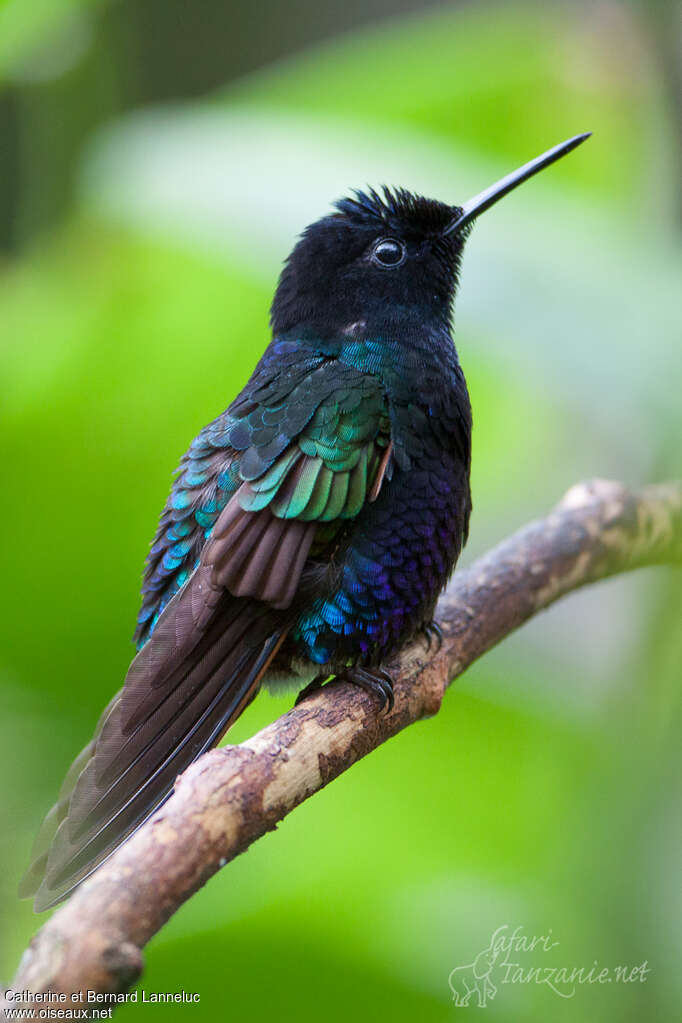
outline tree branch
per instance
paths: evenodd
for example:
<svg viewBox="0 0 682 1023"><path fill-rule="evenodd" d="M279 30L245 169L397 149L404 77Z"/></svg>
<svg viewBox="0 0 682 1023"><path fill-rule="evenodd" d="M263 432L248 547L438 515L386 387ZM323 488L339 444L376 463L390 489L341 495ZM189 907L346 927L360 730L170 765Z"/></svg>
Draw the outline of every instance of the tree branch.
<svg viewBox="0 0 682 1023"><path fill-rule="evenodd" d="M239 746L229 746L206 753L179 777L173 797L73 894L34 937L20 964L12 989L33 992L123 992L135 983L143 968L141 949L179 907L215 873L300 804L372 750L409 725L438 711L446 686L480 656L538 612L577 587L647 564L682 563L682 484L663 484L633 494L617 483L598 481L573 487L549 516L528 525L465 570L457 572L437 608L437 619L443 631L443 646L430 656L423 642L415 642L387 667L397 679L393 712L378 714L374 700L349 684L333 683Z"/></svg>

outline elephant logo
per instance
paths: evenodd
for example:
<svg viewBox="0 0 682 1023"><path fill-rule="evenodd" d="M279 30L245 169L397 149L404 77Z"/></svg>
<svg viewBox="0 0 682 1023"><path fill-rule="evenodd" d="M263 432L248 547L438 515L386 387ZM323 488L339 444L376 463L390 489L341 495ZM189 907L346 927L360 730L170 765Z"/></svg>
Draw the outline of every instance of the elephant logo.
<svg viewBox="0 0 682 1023"><path fill-rule="evenodd" d="M478 1007L485 1008L488 1000L495 997L497 990L490 977L501 949L493 946L493 938L490 946L479 953L471 963L453 968L447 981L453 993L454 1004L459 1007L465 1007L469 1005L472 994L476 994Z"/></svg>

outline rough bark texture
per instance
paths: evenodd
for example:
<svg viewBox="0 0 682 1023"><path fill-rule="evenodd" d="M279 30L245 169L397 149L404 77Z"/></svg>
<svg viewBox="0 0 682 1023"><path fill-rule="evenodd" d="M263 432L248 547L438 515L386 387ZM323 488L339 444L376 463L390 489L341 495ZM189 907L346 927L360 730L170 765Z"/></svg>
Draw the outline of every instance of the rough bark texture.
<svg viewBox="0 0 682 1023"><path fill-rule="evenodd" d="M548 517L529 524L464 571L457 572L438 606L437 619L443 631L442 647L429 655L423 642L411 645L388 668L397 680L393 712L378 714L374 700L350 685L333 683L241 745L209 751L179 777L173 797L56 912L34 938L23 957L12 986L14 990L123 992L135 983L143 968L141 949L179 907L214 874L302 802L393 735L418 720L437 713L447 685L480 656L533 615L577 587L638 566L682 562L682 484L663 484L633 494L617 483L598 481L574 486Z"/></svg>

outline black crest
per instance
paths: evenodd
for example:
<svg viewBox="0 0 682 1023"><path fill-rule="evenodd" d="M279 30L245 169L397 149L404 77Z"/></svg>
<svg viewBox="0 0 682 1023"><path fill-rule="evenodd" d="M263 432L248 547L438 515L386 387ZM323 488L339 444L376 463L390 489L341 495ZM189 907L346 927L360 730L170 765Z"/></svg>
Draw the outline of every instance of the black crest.
<svg viewBox="0 0 682 1023"><path fill-rule="evenodd" d="M421 236L440 234L458 213L458 209L441 202L414 194L403 188L392 189L387 186L382 186L380 195L375 189L361 190L354 190L351 197L342 198L334 204L338 211L337 216L342 216L354 224L361 226L383 228L396 232L410 230Z"/></svg>

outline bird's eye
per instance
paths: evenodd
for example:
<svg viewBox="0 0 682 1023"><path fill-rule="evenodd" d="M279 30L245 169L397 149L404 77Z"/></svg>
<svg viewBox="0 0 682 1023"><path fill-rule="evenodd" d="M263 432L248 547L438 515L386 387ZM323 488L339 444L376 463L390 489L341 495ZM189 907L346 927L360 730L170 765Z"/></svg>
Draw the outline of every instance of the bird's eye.
<svg viewBox="0 0 682 1023"><path fill-rule="evenodd" d="M392 268L396 267L402 263L406 254L405 246L401 242L391 238L379 240L374 246L371 253L371 259L377 265L383 268Z"/></svg>

